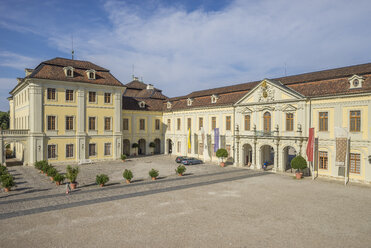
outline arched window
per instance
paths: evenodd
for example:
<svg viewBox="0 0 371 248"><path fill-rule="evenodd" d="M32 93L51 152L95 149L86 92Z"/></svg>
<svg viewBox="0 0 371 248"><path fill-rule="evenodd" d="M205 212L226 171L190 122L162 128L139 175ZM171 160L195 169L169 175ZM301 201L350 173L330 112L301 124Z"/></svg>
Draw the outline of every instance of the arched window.
<svg viewBox="0 0 371 248"><path fill-rule="evenodd" d="M72 77L72 70L68 69L67 71L67 75L68 77Z"/></svg>
<svg viewBox="0 0 371 248"><path fill-rule="evenodd" d="M269 112L265 112L263 117L264 119L264 132L270 132L271 130L271 114Z"/></svg>

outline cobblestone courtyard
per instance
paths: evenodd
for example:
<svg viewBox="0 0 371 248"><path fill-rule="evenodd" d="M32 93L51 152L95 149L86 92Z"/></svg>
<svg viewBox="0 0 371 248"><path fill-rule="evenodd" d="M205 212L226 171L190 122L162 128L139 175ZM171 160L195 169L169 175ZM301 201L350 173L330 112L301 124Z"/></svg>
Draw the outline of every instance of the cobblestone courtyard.
<svg viewBox="0 0 371 248"><path fill-rule="evenodd" d="M79 184L78 189L69 195L65 195L63 186L57 187L45 176L30 167L9 167L10 172L16 177L17 187L11 193L0 193L0 229L1 247L371 247L371 186L351 184L345 188L341 183L319 179L314 182L307 178L300 181L295 180L290 176L230 167L224 168L208 164L189 166L184 177L176 176L174 170L177 165L174 157L160 156L134 158L124 163L119 161L82 165L78 180ZM95 176L100 173L109 174L110 180L107 187L99 188L95 183ZM134 174L134 183L126 185L121 175L125 168L130 168ZM148 171L152 168L159 169L161 180L153 181L149 180ZM65 171L65 165L57 165L57 170Z"/></svg>

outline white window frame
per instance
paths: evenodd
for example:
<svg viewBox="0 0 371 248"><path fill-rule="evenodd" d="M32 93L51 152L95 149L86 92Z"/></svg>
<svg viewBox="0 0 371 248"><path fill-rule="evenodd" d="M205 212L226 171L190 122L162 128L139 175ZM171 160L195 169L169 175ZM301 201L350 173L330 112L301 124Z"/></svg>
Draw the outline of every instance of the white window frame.
<svg viewBox="0 0 371 248"><path fill-rule="evenodd" d="M54 160L58 159L58 146L59 145L55 144L51 143L53 144L48 144L47 147L47 159L50 160ZM53 158L49 158L49 146L55 146L55 157Z"/></svg>
<svg viewBox="0 0 371 248"><path fill-rule="evenodd" d="M88 146L88 156L91 157L97 157L97 144L95 143L89 143ZM94 145L93 144L95 145L94 148L95 146L94 155L90 155L90 145Z"/></svg>
<svg viewBox="0 0 371 248"><path fill-rule="evenodd" d="M104 156L112 156L112 143L108 142L106 143L104 143ZM109 144L110 145L109 154L106 154L106 145Z"/></svg>
<svg viewBox="0 0 371 248"><path fill-rule="evenodd" d="M73 144L66 144L65 149L65 158L71 159L75 158L75 145ZM72 145L72 156L71 157L67 157L67 147L68 145Z"/></svg>

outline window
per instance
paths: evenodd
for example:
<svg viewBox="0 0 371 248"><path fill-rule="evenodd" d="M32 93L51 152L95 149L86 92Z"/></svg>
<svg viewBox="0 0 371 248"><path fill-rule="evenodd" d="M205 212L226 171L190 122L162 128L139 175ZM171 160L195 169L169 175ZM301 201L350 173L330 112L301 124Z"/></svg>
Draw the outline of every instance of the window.
<svg viewBox="0 0 371 248"><path fill-rule="evenodd" d="M328 131L328 112L319 112L319 131Z"/></svg>
<svg viewBox="0 0 371 248"><path fill-rule="evenodd" d="M72 70L71 69L67 69L66 73L67 77L72 77Z"/></svg>
<svg viewBox="0 0 371 248"><path fill-rule="evenodd" d="M360 174L360 154L350 153L350 173Z"/></svg>
<svg viewBox="0 0 371 248"><path fill-rule="evenodd" d="M265 112L263 117L264 119L264 132L270 132L271 130L271 114L269 112Z"/></svg>
<svg viewBox="0 0 371 248"><path fill-rule="evenodd" d="M94 69L90 69L85 71L88 78L89 79L96 79L96 71Z"/></svg>
<svg viewBox="0 0 371 248"><path fill-rule="evenodd" d="M56 145L48 145L48 159L56 158Z"/></svg>
<svg viewBox="0 0 371 248"><path fill-rule="evenodd" d="M170 131L171 129L171 119L168 119L167 122L167 130Z"/></svg>
<svg viewBox="0 0 371 248"><path fill-rule="evenodd" d="M56 100L56 90L53 88L48 88L47 91L47 99L50 100Z"/></svg>
<svg viewBox="0 0 371 248"><path fill-rule="evenodd" d="M72 158L74 156L73 153L73 149L74 145L72 144L67 144L66 147L66 158Z"/></svg>
<svg viewBox="0 0 371 248"><path fill-rule="evenodd" d="M142 101L138 103L140 108L145 108L146 105L144 101Z"/></svg>
<svg viewBox="0 0 371 248"><path fill-rule="evenodd" d="M109 117L105 117L104 120L104 130L106 131L111 130L111 118Z"/></svg>
<svg viewBox="0 0 371 248"><path fill-rule="evenodd" d="M226 130L230 131L231 129L231 116L226 116Z"/></svg>
<svg viewBox="0 0 371 248"><path fill-rule="evenodd" d="M211 103L216 103L219 97L217 95L213 94L211 97Z"/></svg>
<svg viewBox="0 0 371 248"><path fill-rule="evenodd" d="M172 105L171 106L171 102L167 102L167 108L170 109Z"/></svg>
<svg viewBox="0 0 371 248"><path fill-rule="evenodd" d="M66 130L73 130L74 126L73 128L73 116L66 116Z"/></svg>
<svg viewBox="0 0 371 248"><path fill-rule="evenodd" d="M350 111L350 131L353 132L360 132L361 128L361 112L359 111Z"/></svg>
<svg viewBox="0 0 371 248"><path fill-rule="evenodd" d="M187 130L191 129L191 118L187 118Z"/></svg>
<svg viewBox="0 0 371 248"><path fill-rule="evenodd" d="M193 102L193 99L192 98L188 98L187 101L187 106L191 106Z"/></svg>
<svg viewBox="0 0 371 248"><path fill-rule="evenodd" d="M201 130L203 126L203 118L201 117L199 117L199 130Z"/></svg>
<svg viewBox="0 0 371 248"><path fill-rule="evenodd" d="M320 169L324 169L327 170L328 168L328 154L327 152L319 151L319 167Z"/></svg>
<svg viewBox="0 0 371 248"><path fill-rule="evenodd" d="M89 92L89 102L96 102L96 92Z"/></svg>
<svg viewBox="0 0 371 248"><path fill-rule="evenodd" d="M47 124L48 130L56 130L56 125L55 127L56 121L56 117L54 116L48 116L47 118L48 122Z"/></svg>
<svg viewBox="0 0 371 248"><path fill-rule="evenodd" d="M245 131L249 131L250 129L250 115L245 115L244 118L244 129Z"/></svg>
<svg viewBox="0 0 371 248"><path fill-rule="evenodd" d="M213 131L216 127L216 117L212 117L212 129Z"/></svg>
<svg viewBox="0 0 371 248"><path fill-rule="evenodd" d="M89 130L95 130L96 129L95 125L96 127L95 123L96 125L96 118L94 117L89 117L89 121L88 126L89 124Z"/></svg>
<svg viewBox="0 0 371 248"><path fill-rule="evenodd" d="M66 98L65 96L66 101L73 101L74 100L73 97L73 92L75 91L71 90L68 90L67 88L65 95L66 93Z"/></svg>
<svg viewBox="0 0 371 248"><path fill-rule="evenodd" d="M145 119L140 119L140 130L145 130Z"/></svg>
<svg viewBox="0 0 371 248"><path fill-rule="evenodd" d="M104 146L104 155L107 156L111 155L111 143L105 143Z"/></svg>
<svg viewBox="0 0 371 248"><path fill-rule="evenodd" d="M96 156L96 144L89 144L89 156Z"/></svg>
<svg viewBox="0 0 371 248"><path fill-rule="evenodd" d="M104 103L111 103L111 93L104 93Z"/></svg>
<svg viewBox="0 0 371 248"><path fill-rule="evenodd" d="M128 118L124 118L123 121L123 130L129 130L129 122Z"/></svg>
<svg viewBox="0 0 371 248"><path fill-rule="evenodd" d="M181 119L179 118L177 118L177 130L180 130L181 128Z"/></svg>
<svg viewBox="0 0 371 248"><path fill-rule="evenodd" d="M294 123L293 113L287 113L286 116L286 131L293 131L293 127Z"/></svg>
<svg viewBox="0 0 371 248"><path fill-rule="evenodd" d="M157 119L155 121L155 130L160 130L160 121L161 120Z"/></svg>

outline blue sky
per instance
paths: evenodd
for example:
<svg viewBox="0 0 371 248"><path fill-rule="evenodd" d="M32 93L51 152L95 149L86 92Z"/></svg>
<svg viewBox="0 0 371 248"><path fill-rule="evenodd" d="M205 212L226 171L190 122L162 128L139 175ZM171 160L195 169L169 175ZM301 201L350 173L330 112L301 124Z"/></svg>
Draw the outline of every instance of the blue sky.
<svg viewBox="0 0 371 248"><path fill-rule="evenodd" d="M24 68L35 68L41 61L57 57L70 57L71 43L71 36L74 37L75 58L90 61L109 69L123 83L129 82L134 69L134 74L143 79L145 83L152 83L170 97L187 94L192 91L281 76L285 74L289 75L344 66L371 62L371 16L368 12L371 8L371 1L316 0L308 1L273 0L189 1L132 0L128 1L107 0L75 1L60 1L56 0L40 1L2 0L0 6L0 110L5 111L9 109L7 99L8 93L16 84L16 77L24 77Z"/></svg>

